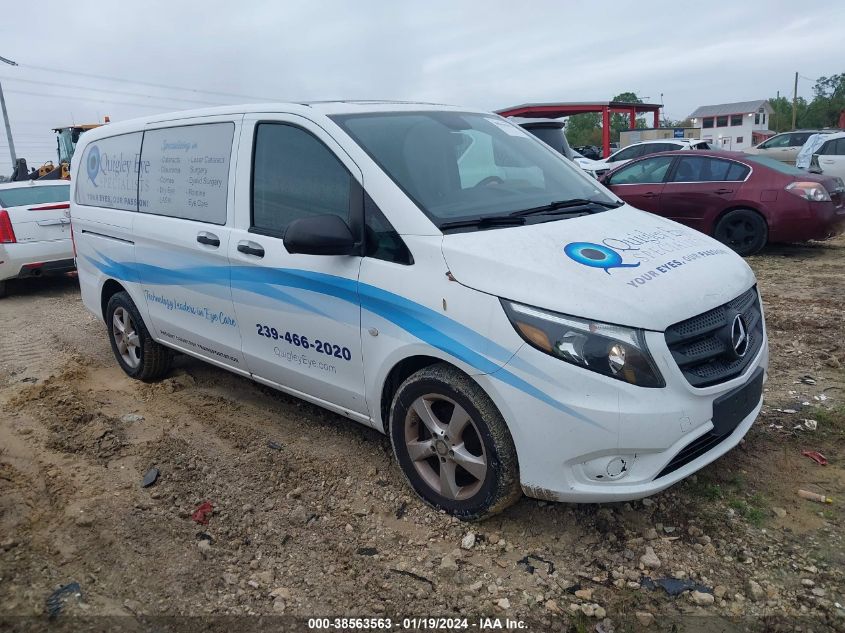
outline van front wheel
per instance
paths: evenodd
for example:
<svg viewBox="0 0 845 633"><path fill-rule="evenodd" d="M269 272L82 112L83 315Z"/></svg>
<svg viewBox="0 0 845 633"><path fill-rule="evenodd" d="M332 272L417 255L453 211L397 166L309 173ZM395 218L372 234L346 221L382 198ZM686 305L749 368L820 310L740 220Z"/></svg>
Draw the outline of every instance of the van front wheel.
<svg viewBox="0 0 845 633"><path fill-rule="evenodd" d="M144 381L154 381L164 376L169 369L172 359L172 352L152 339L133 301L126 292L118 292L110 298L106 311L106 320L111 346L116 359L126 374L133 378Z"/></svg>
<svg viewBox="0 0 845 633"><path fill-rule="evenodd" d="M437 364L425 368L410 376L399 388L392 402L390 432L395 456L407 480L420 497L431 505L463 520L483 519L507 508L521 496L516 452L512 438L503 418L486 393L468 376L448 364Z"/></svg>

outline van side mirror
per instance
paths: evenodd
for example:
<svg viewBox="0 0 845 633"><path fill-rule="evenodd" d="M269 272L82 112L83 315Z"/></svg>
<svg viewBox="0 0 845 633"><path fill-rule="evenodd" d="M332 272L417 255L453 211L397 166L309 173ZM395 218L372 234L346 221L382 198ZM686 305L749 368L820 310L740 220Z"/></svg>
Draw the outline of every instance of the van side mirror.
<svg viewBox="0 0 845 633"><path fill-rule="evenodd" d="M288 252L292 254L331 255L349 255L353 253L356 243L350 227L343 219L336 215L327 214L296 219L289 224L284 234L283 243Z"/></svg>

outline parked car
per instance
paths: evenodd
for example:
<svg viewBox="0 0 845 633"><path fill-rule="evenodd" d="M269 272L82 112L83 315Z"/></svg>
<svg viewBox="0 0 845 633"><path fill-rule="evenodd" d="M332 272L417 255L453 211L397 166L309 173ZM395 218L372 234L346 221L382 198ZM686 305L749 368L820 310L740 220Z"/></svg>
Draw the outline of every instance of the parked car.
<svg viewBox="0 0 845 633"><path fill-rule="evenodd" d="M596 161L591 167L597 177L601 177L610 170L622 165L630 160L655 153L676 150L701 149L708 150L712 148L708 142L700 139L663 139L659 140L652 140L635 143L615 152L603 161Z"/></svg>
<svg viewBox="0 0 845 633"><path fill-rule="evenodd" d="M817 153L819 149L824 143L827 137L835 132L823 132L811 134L808 139L799 151L794 164L798 168L804 170L809 170L812 161L813 155Z"/></svg>
<svg viewBox="0 0 845 633"><path fill-rule="evenodd" d="M592 176L597 178L594 168L595 161L585 157L578 152L570 148L564 132L564 122L554 119L525 119L511 116L510 120L519 125L572 161Z"/></svg>
<svg viewBox="0 0 845 633"><path fill-rule="evenodd" d="M575 155L570 147L564 131L565 125L565 121L558 119L509 117L509 120L525 129L570 160L574 161Z"/></svg>
<svg viewBox="0 0 845 633"><path fill-rule="evenodd" d="M573 148L586 158L592 160L600 160L602 157L602 153L601 148L593 145L586 145L582 146L577 146Z"/></svg>
<svg viewBox="0 0 845 633"><path fill-rule="evenodd" d="M0 184L0 297L5 296L8 279L39 276L43 274L66 272L74 269L73 251L70 233L69 204L69 184L65 181L23 181Z"/></svg>
<svg viewBox="0 0 845 633"><path fill-rule="evenodd" d="M103 126L81 136L73 166L72 216L83 303L103 322L118 365L130 377L151 382L166 375L174 349L324 407L389 435L398 465L412 487L427 503L467 520L502 511L523 493L548 500L602 502L648 496L686 477L737 445L759 414L769 348L754 273L743 260L702 233L630 207L516 125L491 113L414 103L336 102L226 107L155 116ZM646 235L650 249L637 249Z"/></svg>
<svg viewBox="0 0 845 633"><path fill-rule="evenodd" d="M822 174L826 176L831 176L838 177L845 180L845 131L827 136L822 146L813 154L809 170L811 173Z"/></svg>
<svg viewBox="0 0 845 633"><path fill-rule="evenodd" d="M573 158L574 162L580 166L584 170L591 174L592 176L597 177L595 173L594 166L596 162L593 160L584 156L579 152L573 149Z"/></svg>
<svg viewBox="0 0 845 633"><path fill-rule="evenodd" d="M845 230L845 186L840 178L813 175L769 158L733 152L711 151L691 153L675 151L635 160L605 175L603 181L615 194L633 206L671 219L711 235L744 257L757 252L768 242L797 242L831 237Z"/></svg>
<svg viewBox="0 0 845 633"><path fill-rule="evenodd" d="M812 135L821 131L819 130L800 130L777 134L773 136L754 147L748 148L744 151L748 154L765 156L779 161L794 164L801 148Z"/></svg>

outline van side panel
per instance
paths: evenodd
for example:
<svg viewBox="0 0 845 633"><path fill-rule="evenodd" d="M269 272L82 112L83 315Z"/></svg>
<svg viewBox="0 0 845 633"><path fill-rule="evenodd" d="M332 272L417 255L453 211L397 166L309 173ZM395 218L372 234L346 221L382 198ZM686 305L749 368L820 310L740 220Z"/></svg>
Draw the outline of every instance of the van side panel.
<svg viewBox="0 0 845 633"><path fill-rule="evenodd" d="M137 185L142 132L136 132L97 140L80 148L75 155L71 196L71 215L73 234L76 247L76 261L83 301L86 308L99 318L103 320L102 288L109 279L117 279L130 295L146 322L148 316L145 303L137 285L137 281L125 264L135 262L133 226L137 205Z"/></svg>
<svg viewBox="0 0 845 633"><path fill-rule="evenodd" d="M145 130L141 158L139 210L134 223L136 272L149 317L147 326L158 341L200 357L246 371L241 348L241 334L232 301L228 253L231 230L235 170L232 165L240 132L240 117L236 120L215 118L181 121L176 125Z"/></svg>

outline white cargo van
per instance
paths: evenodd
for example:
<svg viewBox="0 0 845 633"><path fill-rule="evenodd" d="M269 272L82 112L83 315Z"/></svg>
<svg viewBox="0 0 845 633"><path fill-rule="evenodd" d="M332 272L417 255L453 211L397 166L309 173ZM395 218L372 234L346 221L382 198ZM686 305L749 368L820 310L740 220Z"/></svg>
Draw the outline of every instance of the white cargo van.
<svg viewBox="0 0 845 633"><path fill-rule="evenodd" d="M739 256L702 233L630 207L528 132L493 114L427 104L338 102L230 107L164 115L101 127L82 136L73 163L72 222L84 305L104 321L118 363L129 376L152 381L165 375L173 351L185 353L317 404L390 435L398 463L414 490L427 502L467 520L502 510L522 493L548 500L598 502L644 497L670 486L731 449L745 435L760 410L768 350L761 304L752 271Z"/></svg>

